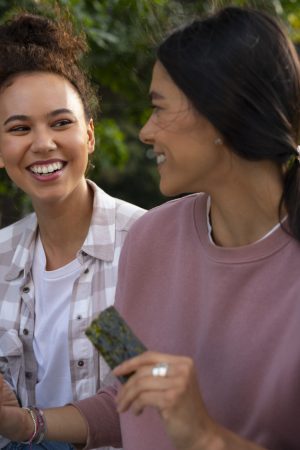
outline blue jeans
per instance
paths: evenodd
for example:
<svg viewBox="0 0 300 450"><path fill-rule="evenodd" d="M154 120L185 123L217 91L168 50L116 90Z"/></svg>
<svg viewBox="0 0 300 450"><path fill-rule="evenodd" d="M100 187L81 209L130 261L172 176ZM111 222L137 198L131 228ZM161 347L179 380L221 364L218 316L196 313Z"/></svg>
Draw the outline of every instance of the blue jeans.
<svg viewBox="0 0 300 450"><path fill-rule="evenodd" d="M74 448L71 444L57 441L45 441L40 444L24 444L15 442L11 442L6 446L5 446L3 450L74 450Z"/></svg>

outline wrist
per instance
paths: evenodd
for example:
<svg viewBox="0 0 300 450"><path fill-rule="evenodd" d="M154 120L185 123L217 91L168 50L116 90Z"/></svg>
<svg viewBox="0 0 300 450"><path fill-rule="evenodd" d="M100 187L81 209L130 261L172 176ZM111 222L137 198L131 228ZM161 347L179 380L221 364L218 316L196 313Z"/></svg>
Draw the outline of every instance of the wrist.
<svg viewBox="0 0 300 450"><path fill-rule="evenodd" d="M29 415L25 409L18 407L2 407L1 411L0 430L0 434L5 437L12 441L20 442L30 438L34 431L34 425Z"/></svg>
<svg viewBox="0 0 300 450"><path fill-rule="evenodd" d="M21 409L26 413L26 419L24 427L25 427L25 436L30 436L21 442L24 444L31 444L33 441L37 433L37 426L38 426L36 417L34 413L31 408L30 408L25 407Z"/></svg>
<svg viewBox="0 0 300 450"><path fill-rule="evenodd" d="M216 425L212 421L209 426L206 427L205 432L203 429L199 432L198 436L193 445L189 450L226 450L225 442Z"/></svg>
<svg viewBox="0 0 300 450"><path fill-rule="evenodd" d="M191 450L225 450L225 445L223 439L217 436L213 436L209 438L209 439L201 437L190 449Z"/></svg>
<svg viewBox="0 0 300 450"><path fill-rule="evenodd" d="M24 444L39 444L44 440L46 433L47 429L46 422L43 411L41 409L34 407L29 407L27 408L22 408L27 412L30 417L31 421L31 430L33 426L32 434L31 434L29 439L25 441L21 442Z"/></svg>

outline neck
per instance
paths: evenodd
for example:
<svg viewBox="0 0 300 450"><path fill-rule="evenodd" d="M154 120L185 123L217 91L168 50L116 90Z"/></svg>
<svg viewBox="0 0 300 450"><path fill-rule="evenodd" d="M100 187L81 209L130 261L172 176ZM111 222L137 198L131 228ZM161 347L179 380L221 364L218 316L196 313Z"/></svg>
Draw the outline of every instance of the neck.
<svg viewBox="0 0 300 450"><path fill-rule="evenodd" d="M93 194L86 182L84 187L77 190L76 194L70 197L60 204L50 206L36 207L35 209L37 216L39 227L39 232L46 256L47 265L46 266L47 270L53 270L67 264L76 258L76 255L82 246L89 230L93 207Z"/></svg>
<svg viewBox="0 0 300 450"><path fill-rule="evenodd" d="M247 176L243 176L243 171L239 172L238 174L230 184L224 184L223 188L219 186L215 193L212 189L211 196L211 206L210 215L212 228L213 238L216 244L225 247L231 247L247 245L253 243L261 238L279 222L279 207L282 194L282 176L280 170L276 167L268 162L264 163L254 163L246 162L253 170L247 170Z"/></svg>

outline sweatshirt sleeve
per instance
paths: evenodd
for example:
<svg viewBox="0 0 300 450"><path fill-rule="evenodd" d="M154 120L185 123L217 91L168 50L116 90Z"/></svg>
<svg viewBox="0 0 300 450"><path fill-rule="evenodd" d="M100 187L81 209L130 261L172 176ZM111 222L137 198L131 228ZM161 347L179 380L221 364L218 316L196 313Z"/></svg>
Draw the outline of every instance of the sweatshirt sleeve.
<svg viewBox="0 0 300 450"><path fill-rule="evenodd" d="M122 441L119 418L119 415L116 409L115 402L115 398L117 391L117 384L101 390L95 395L86 399L75 402L73 404L81 413L86 420L88 425L88 437L85 449L89 449L106 446L110 446L118 448L122 447Z"/></svg>

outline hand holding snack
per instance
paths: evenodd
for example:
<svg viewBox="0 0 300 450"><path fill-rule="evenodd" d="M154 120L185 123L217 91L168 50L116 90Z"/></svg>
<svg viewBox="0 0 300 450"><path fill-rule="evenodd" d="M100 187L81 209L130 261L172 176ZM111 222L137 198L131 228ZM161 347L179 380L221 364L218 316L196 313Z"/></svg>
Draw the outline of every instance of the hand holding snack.
<svg viewBox="0 0 300 450"><path fill-rule="evenodd" d="M86 330L86 334L91 341L101 354L111 369L113 369L124 361L140 354L147 350L140 340L136 337L128 325L115 308L111 306L100 313L98 317L91 324ZM118 377L122 384L127 381L131 374L129 375L123 375Z"/></svg>

